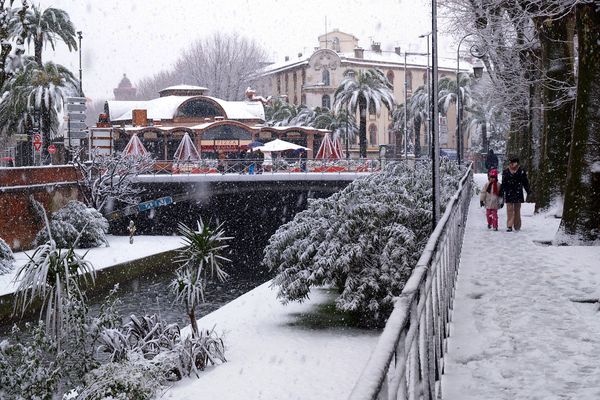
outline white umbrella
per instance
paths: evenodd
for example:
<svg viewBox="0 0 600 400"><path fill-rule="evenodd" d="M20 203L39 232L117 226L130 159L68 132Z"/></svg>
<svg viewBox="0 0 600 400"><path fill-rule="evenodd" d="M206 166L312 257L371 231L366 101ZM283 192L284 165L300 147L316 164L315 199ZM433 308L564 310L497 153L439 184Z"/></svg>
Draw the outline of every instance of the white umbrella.
<svg viewBox="0 0 600 400"><path fill-rule="evenodd" d="M275 152L289 150L295 150L299 149L310 150L309 148L292 143L284 141L279 139L274 139L276 140L271 141L260 147L254 148L255 151L259 149L263 152Z"/></svg>

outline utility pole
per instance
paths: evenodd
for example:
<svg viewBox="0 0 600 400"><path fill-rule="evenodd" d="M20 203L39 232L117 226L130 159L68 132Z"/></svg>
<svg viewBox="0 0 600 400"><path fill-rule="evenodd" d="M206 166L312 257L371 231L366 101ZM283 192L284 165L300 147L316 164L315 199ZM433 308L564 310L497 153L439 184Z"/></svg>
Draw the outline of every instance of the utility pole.
<svg viewBox="0 0 600 400"><path fill-rule="evenodd" d="M440 218L440 181L439 176L440 158L439 135L438 102L438 52L437 48L438 44L437 33L437 0L432 0L432 73L431 77L432 83L431 87L432 92L431 101L432 118L433 122L431 131L432 137L432 196L433 228L434 230Z"/></svg>

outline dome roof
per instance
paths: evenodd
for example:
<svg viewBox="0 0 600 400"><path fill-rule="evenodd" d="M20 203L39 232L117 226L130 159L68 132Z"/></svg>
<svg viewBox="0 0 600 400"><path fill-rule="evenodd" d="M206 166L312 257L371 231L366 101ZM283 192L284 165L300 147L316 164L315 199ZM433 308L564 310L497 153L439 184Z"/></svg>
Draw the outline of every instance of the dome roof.
<svg viewBox="0 0 600 400"><path fill-rule="evenodd" d="M127 78L125 73L124 72L123 77L118 86L118 88L131 88L133 87L131 81Z"/></svg>

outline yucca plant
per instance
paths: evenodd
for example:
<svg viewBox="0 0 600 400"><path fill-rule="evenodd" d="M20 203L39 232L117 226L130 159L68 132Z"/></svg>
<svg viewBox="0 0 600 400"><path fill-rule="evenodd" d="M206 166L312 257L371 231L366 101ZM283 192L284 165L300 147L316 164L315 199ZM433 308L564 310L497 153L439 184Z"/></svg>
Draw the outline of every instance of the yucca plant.
<svg viewBox="0 0 600 400"><path fill-rule="evenodd" d="M67 315L69 308L66 306L70 298L85 302L82 284L95 283L95 271L91 263L82 256L78 255L74 250L78 240L68 250L57 248L56 243L52 237L47 216L45 211L39 202L32 200L34 205L43 217L48 231L48 241L37 247L27 263L20 268L16 275L15 280L18 284L14 312L20 311L22 315L39 298L42 303L40 314L46 312L45 322L48 333L58 338L63 329L63 322L68 320Z"/></svg>
<svg viewBox="0 0 600 400"><path fill-rule="evenodd" d="M176 301L184 305L190 320L194 337L198 337L198 328L195 313L196 306L205 300L204 294L207 281L216 278L222 282L229 276L221 267L222 263L232 261L220 254L229 246L225 242L233 238L226 237L223 228L223 223L212 229L200 219L197 223L197 231L182 223L178 225L179 232L183 239L185 247L179 251L175 260L180 266L176 273L176 277L169 286L176 295Z"/></svg>

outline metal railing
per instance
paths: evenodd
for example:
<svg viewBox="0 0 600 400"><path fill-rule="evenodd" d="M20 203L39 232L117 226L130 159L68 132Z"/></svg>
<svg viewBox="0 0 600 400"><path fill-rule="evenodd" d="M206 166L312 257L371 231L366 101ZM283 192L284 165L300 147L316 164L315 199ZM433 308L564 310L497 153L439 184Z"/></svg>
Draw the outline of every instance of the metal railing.
<svg viewBox="0 0 600 400"><path fill-rule="evenodd" d="M401 294L396 300L394 308L370 358L348 400L403 399L441 399L441 377L444 371L444 355L447 350L446 340L449 335L449 323L451 319L456 280L467 214L472 194L472 167L470 166L460 182L458 190L448 203L444 214L430 237L420 258Z"/></svg>
<svg viewBox="0 0 600 400"><path fill-rule="evenodd" d="M156 160L154 167L154 173L159 174L258 174L281 173L306 173L310 172L323 173L362 172L374 172L380 170L382 166L382 162L376 159L348 160L318 160L278 159L266 161L256 161L245 159L230 159L224 160L204 159L197 162L181 162ZM384 159L384 163L389 161Z"/></svg>

